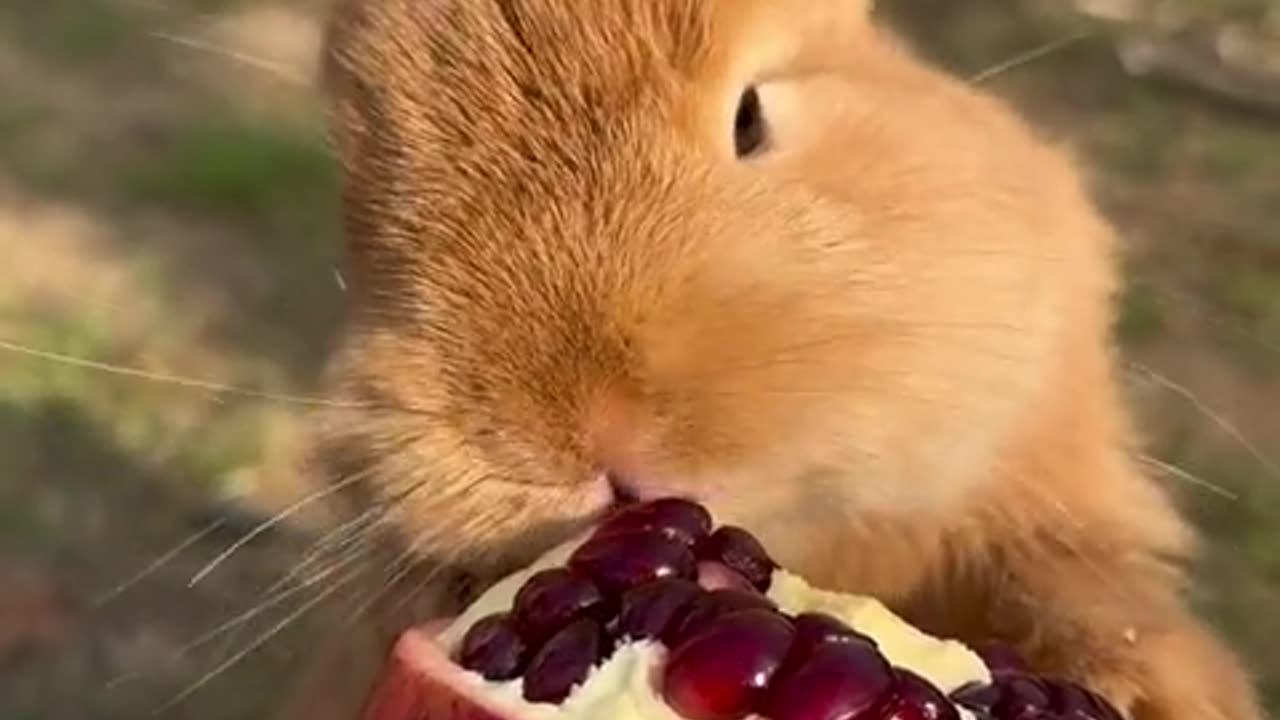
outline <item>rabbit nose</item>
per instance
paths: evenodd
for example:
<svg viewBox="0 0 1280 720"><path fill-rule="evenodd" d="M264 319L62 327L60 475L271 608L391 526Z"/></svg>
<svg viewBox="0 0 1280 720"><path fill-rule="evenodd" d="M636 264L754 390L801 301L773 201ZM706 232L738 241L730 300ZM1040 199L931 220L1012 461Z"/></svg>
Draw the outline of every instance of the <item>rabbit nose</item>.
<svg viewBox="0 0 1280 720"><path fill-rule="evenodd" d="M663 495L664 488L656 462L658 442L651 431L653 425L643 407L637 402L618 392L605 391L598 394L589 406L584 419L587 459L598 476L606 481L619 502L633 502L654 499Z"/></svg>
<svg viewBox="0 0 1280 720"><path fill-rule="evenodd" d="M631 466L643 449L644 421L638 403L620 392L603 388L595 394L587 404L581 420L581 426L588 460L602 473L609 474L627 475Z"/></svg>

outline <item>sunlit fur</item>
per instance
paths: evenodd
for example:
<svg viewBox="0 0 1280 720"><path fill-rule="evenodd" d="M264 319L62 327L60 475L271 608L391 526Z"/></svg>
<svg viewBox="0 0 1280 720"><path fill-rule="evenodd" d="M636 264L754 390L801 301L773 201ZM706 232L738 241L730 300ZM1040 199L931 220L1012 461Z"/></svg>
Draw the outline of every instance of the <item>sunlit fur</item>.
<svg viewBox="0 0 1280 720"><path fill-rule="evenodd" d="M848 0L348 0L335 16L328 67L338 148L345 168L351 319L332 371L336 396L371 407L328 413L319 453L336 461L328 482L368 472L360 502L388 502L404 545L422 558L493 571L521 562L610 501L599 478L608 471L639 494L689 494L706 502L721 519L752 527L784 564L825 585L879 595L929 629L971 639L1006 637L1030 655L1039 669L1085 679L1143 719L1259 718L1242 671L1182 606L1178 561L1191 550L1191 536L1157 488L1139 473L1110 348L1113 237L1090 205L1069 157L1033 134L1000 104L921 64L868 22L863 4ZM759 82L770 142L759 159L735 160L730 129L738 96Z"/></svg>

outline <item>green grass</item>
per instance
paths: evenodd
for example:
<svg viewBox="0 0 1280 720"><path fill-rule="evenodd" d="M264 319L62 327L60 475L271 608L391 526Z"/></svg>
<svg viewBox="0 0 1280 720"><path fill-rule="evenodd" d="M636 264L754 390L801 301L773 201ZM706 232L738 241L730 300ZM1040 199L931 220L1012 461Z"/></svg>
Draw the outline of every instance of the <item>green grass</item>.
<svg viewBox="0 0 1280 720"><path fill-rule="evenodd" d="M173 209L221 214L231 219L272 222L285 215L296 217L307 212L321 212L332 207L336 181L334 164L319 140L303 135L296 129L243 120L197 121L175 128L159 149L128 169L121 180L124 196L136 203L159 204Z"/></svg>
<svg viewBox="0 0 1280 720"><path fill-rule="evenodd" d="M1269 7L1270 0L1180 0L1170 5L1202 17L1209 17L1214 18L1228 15L1243 19L1259 19L1263 17Z"/></svg>
<svg viewBox="0 0 1280 720"><path fill-rule="evenodd" d="M1119 126L1122 130L1110 142L1106 154L1106 160L1112 169L1135 180L1147 180L1159 177L1168 170L1171 153L1181 134L1182 125L1175 104L1155 92L1135 87L1130 93L1125 113L1128 117L1118 118Z"/></svg>
<svg viewBox="0 0 1280 720"><path fill-rule="evenodd" d="M136 718L149 716L151 709L172 696L216 659L166 658L150 648L149 672L108 692L102 682L123 668L103 665L99 646L141 633L149 635L151 644L164 637L184 642L197 632L179 627L211 627L237 607L229 604L238 585L258 586L270 578L266 567L282 558L255 556L251 547L236 562L237 572L221 572L197 588L185 588L186 581L203 560L235 537L222 536L164 566L119 601L89 609L92 599L134 573L144 562L209 522L192 511L200 507L199 493L177 480L184 471L178 466L155 467L140 461L136 449L119 445L109 419L94 417L77 398L51 399L32 407L18 407L0 399L0 452L6 459L6 472L0 475L0 551L14 553L47 569L66 587L76 592L75 604L89 622L76 631L82 636L68 648L27 658L1 685L0 717ZM264 652L237 664L201 698L182 707L176 717L269 717L280 684L286 682L291 665Z"/></svg>
<svg viewBox="0 0 1280 720"><path fill-rule="evenodd" d="M1275 377L1280 365L1280 268L1264 265L1262 258L1246 254L1241 257L1218 258L1216 266L1206 273L1206 295L1215 311L1220 313L1220 330L1217 334L1222 347L1242 369L1267 377Z"/></svg>
<svg viewBox="0 0 1280 720"><path fill-rule="evenodd" d="M40 58L73 68L86 68L109 59L137 55L134 45L138 34L137 12L128 10L136 6L110 0L7 0L0 4L0 27L6 28L0 35Z"/></svg>
<svg viewBox="0 0 1280 720"><path fill-rule="evenodd" d="M13 101L0 105L0 165L29 189L49 193L69 193L84 182L78 172L77 163L66 155L65 135L60 138L54 137L58 127L55 114L49 108L36 102Z"/></svg>
<svg viewBox="0 0 1280 720"><path fill-rule="evenodd" d="M271 278L254 292L240 293L231 299L241 306L225 340L246 350L266 349L296 367L309 367L334 325L338 296L332 272L338 259L337 166L318 136L291 123L242 114L226 107L208 107L197 121L195 106L170 118L155 118L145 142L126 130L89 133L74 119L60 116L50 108L34 102L0 108L0 163L21 181L25 190L84 204L126 226L135 214L160 212L199 227L218 227L230 231L228 257L245 259ZM182 272L204 273L207 269L160 263L151 273L172 286L182 285ZM168 292L174 303L181 303L181 292Z"/></svg>
<svg viewBox="0 0 1280 720"><path fill-rule="evenodd" d="M1280 624L1270 610L1280 598L1280 484L1259 459L1232 441L1224 441L1199 418L1170 416L1153 445L1155 455L1206 482L1235 494L1234 499L1221 496L1196 485L1168 478L1185 511L1200 530L1206 544L1196 568L1199 581L1194 598L1197 609L1217 626L1234 647L1244 653L1250 666L1259 672L1258 683L1268 708L1280 709L1280 675L1275 670L1271 638L1280 628Z"/></svg>
<svg viewBox="0 0 1280 720"><path fill-rule="evenodd" d="M1228 181L1238 180L1268 167L1275 168L1280 161L1280 129L1254 126L1231 125L1220 128L1208 136L1206 146L1202 151L1202 161L1210 174L1219 180Z"/></svg>
<svg viewBox="0 0 1280 720"><path fill-rule="evenodd" d="M89 358L106 358L111 345L109 338L110 330L87 317L71 321L66 318L40 312L37 308L14 306L0 306L0 316L8 327L22 327L21 339L25 344L48 351ZM0 399L22 406L35 406L50 397L84 399L93 396L94 377L83 370L63 364L35 358L6 358L11 361L5 363L5 382L0 384Z"/></svg>
<svg viewBox="0 0 1280 720"><path fill-rule="evenodd" d="M318 350L335 327L339 293L332 274L338 260L337 183L336 164L318 138L290 125L230 116L176 126L153 153L135 157L116 180L116 202L127 208L154 207L176 214L237 227L238 245L271 280L260 292L237 299L241 306L235 326L228 329L227 344L274 354L292 368L312 367Z"/></svg>
<svg viewBox="0 0 1280 720"><path fill-rule="evenodd" d="M77 506L64 494L71 486L86 488L133 465L128 453L108 449L115 446L85 414L79 397L50 396L34 401L17 402L0 398L0 448L10 469L0 481L0 536L7 545L25 547L38 552L55 552L73 535L67 532L66 509ZM37 489L31 486L35 476L46 480ZM67 469L66 474L49 472L52 465Z"/></svg>
<svg viewBox="0 0 1280 720"><path fill-rule="evenodd" d="M1260 322L1265 322L1275 319L1280 319L1280 271L1253 264L1242 264L1231 272L1219 289L1219 297L1227 310L1245 318Z"/></svg>
<svg viewBox="0 0 1280 720"><path fill-rule="evenodd" d="M1274 521L1280 514L1280 489L1258 459L1243 451L1235 452L1217 450L1180 461L1180 466L1206 481L1228 490L1237 496L1233 499L1197 494L1188 494L1189 504L1197 521L1217 543L1234 548L1242 560L1263 578L1272 581L1280 581L1280 524Z"/></svg>
<svg viewBox="0 0 1280 720"><path fill-rule="evenodd" d="M240 468L253 465L265 452L264 440L273 423L280 421L272 406L249 402L230 402L201 392L112 375L48 359L0 356L5 383L0 383L0 401L14 410L39 414L52 403L74 407L87 421L101 426L114 445L147 462L162 466L190 490L217 495L225 494ZM140 338L126 336L107 319L95 316L88 304L73 315L31 307L0 304L0 318L6 326L20 328L19 336L24 344L51 352L108 363L137 364L129 347ZM162 323L163 310L135 307L143 324L138 332L152 357L165 354L166 346L181 348L197 345L198 338L175 333L175 327L160 327L149 333L147 324Z"/></svg>
<svg viewBox="0 0 1280 720"><path fill-rule="evenodd" d="M288 388L317 359L316 338L329 329L336 238L334 166L319 138L283 121L266 120L196 75L171 74L170 48L147 37L148 31L190 26L187 10L215 11L245 0L0 0L0 43L35 80L30 92L0 97L0 170L37 208L69 212L99 230L66 246L88 255L68 264L67 284L84 284L82 296L67 293L0 281L0 334L23 345L79 357L246 387ZM63 582L87 613L92 596L129 575L230 506L229 495L249 495L276 479L255 473L294 426L294 408L129 379L53 361L0 353L0 553L10 553ZM185 587L191 572L237 536L215 538L160 572L114 608L99 608L66 648L24 661L0 682L0 717L143 717L219 658L162 666L143 679L104 694L102 684L119 669L100 649L143 638L155 649L183 643L261 598L256 594L298 559L272 539L249 548L198 588ZM281 657L305 645L284 637L234 668L174 715L185 717L266 717L298 661Z"/></svg>
<svg viewBox="0 0 1280 720"><path fill-rule="evenodd" d="M20 100L9 99L0 110L0 148L3 148L6 157L17 150L27 135L51 120L50 114L45 108L33 103L25 103Z"/></svg>
<svg viewBox="0 0 1280 720"><path fill-rule="evenodd" d="M1138 345L1157 337L1164 329L1165 323L1157 291L1151 284L1137 280L1129 280L1120 299L1115 331L1119 339L1127 345Z"/></svg>

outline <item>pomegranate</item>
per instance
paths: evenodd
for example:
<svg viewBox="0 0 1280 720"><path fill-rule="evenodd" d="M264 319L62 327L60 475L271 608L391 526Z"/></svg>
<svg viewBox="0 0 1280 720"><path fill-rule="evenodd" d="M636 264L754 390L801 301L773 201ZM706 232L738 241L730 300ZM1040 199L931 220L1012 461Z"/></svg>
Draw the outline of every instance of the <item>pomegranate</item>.
<svg viewBox="0 0 1280 720"><path fill-rule="evenodd" d="M763 547L752 535L743 529L731 526L723 526L699 544L699 553L708 559L717 561L739 573L760 590L767 590L776 566Z"/></svg>
<svg viewBox="0 0 1280 720"><path fill-rule="evenodd" d="M678 540L692 547L709 535L712 529L712 517L706 509L695 503L680 498L670 498L625 507L607 520L597 529L596 536L619 532L631 532L656 531L670 538Z"/></svg>
<svg viewBox="0 0 1280 720"><path fill-rule="evenodd" d="M934 638L910 626L873 599L822 591L777 565L748 530L729 526L715 528L705 508L685 500L669 499L624 508L586 536L566 544L492 587L457 619L405 631L366 707L364 720L1026 720L1119 720L1119 714L1100 697L1076 685L1033 675L1008 648L978 654L956 641Z"/></svg>
<svg viewBox="0 0 1280 720"><path fill-rule="evenodd" d="M497 613L482 619L474 624L463 638L457 653L459 663L480 674L488 680L511 680L521 675L527 662L528 646L517 630L509 615L505 613Z"/></svg>
<svg viewBox="0 0 1280 720"><path fill-rule="evenodd" d="M715 619L677 646L667 665L663 689L667 701L679 715L695 720L731 720L744 717L759 706L774 676L780 668L793 641L795 632L791 623L779 613L759 608L730 612Z"/></svg>
<svg viewBox="0 0 1280 720"><path fill-rule="evenodd" d="M885 659L869 644L830 642L812 646L806 657L793 657L787 668L771 691L765 714L774 720L844 720L848 718L879 718L878 709L892 698L892 671Z"/></svg>
<svg viewBox="0 0 1280 720"><path fill-rule="evenodd" d="M574 621L549 638L530 662L524 676L523 697L530 702L559 703L569 696L572 689L583 682L591 670L603 657L605 646L603 630L597 622L588 618L582 618Z"/></svg>
<svg viewBox="0 0 1280 720"><path fill-rule="evenodd" d="M658 532L642 531L601 535L590 539L575 551L569 560L570 568L592 579L608 593L618 594L633 586L667 577L694 578L697 574L697 563L692 550L680 540Z"/></svg>
<svg viewBox="0 0 1280 720"><path fill-rule="evenodd" d="M672 624L661 638L671 646L677 646L680 641L699 632L723 615L742 610L755 609L774 610L776 605L762 595L721 588L699 594L687 607L680 621Z"/></svg>
<svg viewBox="0 0 1280 720"><path fill-rule="evenodd" d="M689 606L699 598L701 590L698 584L691 581L678 579L664 579L638 586L627 591L621 596L617 625L617 635L624 639L639 640L666 637L687 614Z"/></svg>
<svg viewBox="0 0 1280 720"><path fill-rule="evenodd" d="M514 598L513 611L519 632L531 642L539 642L549 637L571 621L583 616L591 616L601 621L607 620L610 614L603 594L590 579L575 574L564 568L553 568L541 572L530 578Z"/></svg>

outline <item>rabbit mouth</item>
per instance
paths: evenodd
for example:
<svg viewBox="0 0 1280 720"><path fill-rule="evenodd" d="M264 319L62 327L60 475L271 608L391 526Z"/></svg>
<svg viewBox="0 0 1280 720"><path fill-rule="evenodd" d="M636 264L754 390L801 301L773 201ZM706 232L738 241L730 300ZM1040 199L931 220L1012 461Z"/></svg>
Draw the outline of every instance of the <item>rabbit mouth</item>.
<svg viewBox="0 0 1280 720"><path fill-rule="evenodd" d="M700 499L689 493L679 493L677 489L662 483L652 478L606 470L600 474L600 481L606 483L613 495L612 509L618 509L624 506L678 496L698 503Z"/></svg>

